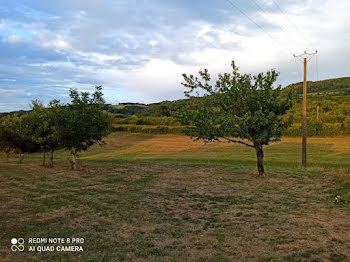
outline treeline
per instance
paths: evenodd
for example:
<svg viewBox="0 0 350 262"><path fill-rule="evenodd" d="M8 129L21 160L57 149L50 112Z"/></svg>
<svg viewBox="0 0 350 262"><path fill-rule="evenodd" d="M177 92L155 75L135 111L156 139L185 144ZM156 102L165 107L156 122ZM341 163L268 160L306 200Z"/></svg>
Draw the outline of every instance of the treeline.
<svg viewBox="0 0 350 262"><path fill-rule="evenodd" d="M179 126L152 126L126 125L118 125L113 127L113 131L116 132L123 132L136 133L157 134L180 134L184 132L185 127Z"/></svg>
<svg viewBox="0 0 350 262"><path fill-rule="evenodd" d="M124 116L128 116L140 113L145 109L146 105L137 103L120 103L119 105L115 106L114 106L110 104L106 104L104 105L104 109L105 111L113 114L117 114L122 117Z"/></svg>
<svg viewBox="0 0 350 262"><path fill-rule="evenodd" d="M0 118L6 116L15 114L19 116L23 115L29 112L25 110L18 110L20 111L16 111L8 112L0 113Z"/></svg>
<svg viewBox="0 0 350 262"><path fill-rule="evenodd" d="M135 133L160 134L180 134L184 132L185 127L177 125L173 126L157 125L145 125L123 124L114 124L113 131L117 131ZM345 126L338 123L332 124L319 122L309 121L308 124L308 136L315 137L337 136L346 135L350 135L350 125ZM302 128L300 124L294 124L283 132L283 136L302 136Z"/></svg>
<svg viewBox="0 0 350 262"><path fill-rule="evenodd" d="M331 136L350 135L350 78L340 78L308 83L308 136ZM188 100L184 99L175 101L166 101L149 105L133 115L114 115L114 129L120 131L160 134L169 133L182 133L183 129L175 116L186 107ZM293 125L284 131L283 135L288 136L301 136L302 106L302 82L288 86L282 90L286 93L290 91L294 91L296 95L293 99L293 107L284 115L287 118L293 117Z"/></svg>
<svg viewBox="0 0 350 262"><path fill-rule="evenodd" d="M308 136L331 136L350 135L350 106L348 102L344 102L344 107L338 103L336 108L330 109L327 105L327 101L322 104L319 107L317 116L317 107L310 105L308 113ZM180 124L175 117L158 116L160 117L152 116L137 116L135 115L123 118L115 117L113 121L114 131L121 131L135 133L164 134L171 133L182 133L185 127ZM294 120L293 125L283 132L283 136L301 136L302 132L301 125L301 105L297 102L291 111L287 113L284 117L288 118L292 116ZM172 111L172 114L176 114L177 112Z"/></svg>
<svg viewBox="0 0 350 262"><path fill-rule="evenodd" d="M115 123L113 124L132 125L141 125L160 126L179 126L181 125L176 118L172 117L164 116L155 116L137 117L136 115L124 118L120 118L116 117L113 122Z"/></svg>
<svg viewBox="0 0 350 262"><path fill-rule="evenodd" d="M6 154L8 160L11 153L15 153L19 155L19 162L22 164L24 153L39 152L43 152L43 165L46 165L46 157L48 154L48 166L53 167L54 152L59 149L70 150L70 164L72 169L77 169L77 159L80 152L88 150L94 143L102 143L102 138L108 134L112 129L112 120L109 114L103 111L104 103L103 95L101 86L96 86L95 91L92 95L87 92L79 92L71 89L70 94L71 102L67 104L62 104L59 100L54 100L50 102L48 107L44 107L39 101L32 101L32 111L20 116L16 114L8 115L0 118L0 150Z"/></svg>

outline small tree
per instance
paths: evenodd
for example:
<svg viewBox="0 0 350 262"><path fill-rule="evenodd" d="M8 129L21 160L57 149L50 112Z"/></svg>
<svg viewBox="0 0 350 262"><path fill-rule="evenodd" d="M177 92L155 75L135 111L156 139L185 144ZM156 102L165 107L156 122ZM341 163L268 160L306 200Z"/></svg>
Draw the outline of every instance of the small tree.
<svg viewBox="0 0 350 262"><path fill-rule="evenodd" d="M171 115L170 112L169 107L166 105L159 105L159 107L158 105L154 114L155 116L159 117L163 116L167 116L167 117Z"/></svg>
<svg viewBox="0 0 350 262"><path fill-rule="evenodd" d="M53 161L54 151L58 149L58 145L57 128L55 120L56 120L54 107L55 105L54 103L50 104L51 108L45 108L40 102L36 100L37 101L32 101L32 112L30 113L32 118L32 126L33 134L35 142L39 144L41 149L43 152L43 164L45 167L46 157L46 153L49 152L49 166L53 168Z"/></svg>
<svg viewBox="0 0 350 262"><path fill-rule="evenodd" d="M6 160L8 163L9 159L10 153L14 151L16 148L16 143L18 139L18 134L17 132L19 124L20 119L15 115L10 115L0 118L0 150L6 153Z"/></svg>
<svg viewBox="0 0 350 262"><path fill-rule="evenodd" d="M285 119L282 117L292 105L291 94L283 95L281 92L281 85L274 89L273 86L279 74L274 70L269 71L265 74L261 73L255 76L248 74L240 74L234 62L232 62L232 73L219 74L215 87L210 84L211 79L207 69L199 72L200 78L183 74L185 82L181 84L190 89L184 93L190 100L184 111L180 116L180 121L184 123L189 122L193 125L185 129L186 133L191 136L196 136L197 140L225 142L239 143L255 149L257 158L257 168L260 177L265 175L263 163L263 146L267 145L271 142L280 141L282 133L287 127L291 125L291 119Z"/></svg>
<svg viewBox="0 0 350 262"><path fill-rule="evenodd" d="M6 153L8 162L9 155L11 151L19 153L19 163L23 163L24 153L29 152L33 152L38 149L38 145L33 139L32 118L30 114L25 114L20 117L16 115L11 115L1 118L0 123L0 145L1 149Z"/></svg>
<svg viewBox="0 0 350 262"><path fill-rule="evenodd" d="M19 154L19 162L22 163L24 158L24 153L35 152L39 151L40 150L40 146L38 142L36 141L35 137L35 133L38 123L36 123L36 119L34 118L32 113L28 113L23 115L22 115L17 122L13 120L15 128L16 136L15 143L14 147L15 147Z"/></svg>
<svg viewBox="0 0 350 262"><path fill-rule="evenodd" d="M104 102L102 90L102 86L96 86L95 91L91 96L88 92L80 92L70 89L71 104L64 105L60 105L57 100L52 103L54 110L57 123L57 132L59 141L65 149L70 150L71 156L71 168L75 170L77 167L77 158L80 152L88 150L93 144L102 142L102 138L110 132L111 128L111 119L108 114L103 111Z"/></svg>

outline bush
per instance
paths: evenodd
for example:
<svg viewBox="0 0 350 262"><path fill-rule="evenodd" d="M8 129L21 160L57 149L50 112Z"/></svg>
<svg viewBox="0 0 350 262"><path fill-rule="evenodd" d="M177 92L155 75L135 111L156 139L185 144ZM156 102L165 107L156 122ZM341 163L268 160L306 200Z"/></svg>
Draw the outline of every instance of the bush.
<svg viewBox="0 0 350 262"><path fill-rule="evenodd" d="M333 136L342 135L344 133L341 127L341 124L339 123L332 124L328 123L326 123L323 125L322 134L319 135L322 136Z"/></svg>
<svg viewBox="0 0 350 262"><path fill-rule="evenodd" d="M184 128L182 127L178 127L158 126L150 126L132 125L118 125L113 127L113 131L116 132L123 132L138 133L157 134L177 134L182 133Z"/></svg>
<svg viewBox="0 0 350 262"><path fill-rule="evenodd" d="M308 136L321 136L323 131L323 123L319 121L309 121L308 126Z"/></svg>
<svg viewBox="0 0 350 262"><path fill-rule="evenodd" d="M283 134L285 136L301 136L302 134L302 129L301 125L293 125L287 129Z"/></svg>
<svg viewBox="0 0 350 262"><path fill-rule="evenodd" d="M350 117L348 117L344 120L343 125L342 127L344 131L344 135L345 134L349 135L350 133Z"/></svg>
<svg viewBox="0 0 350 262"><path fill-rule="evenodd" d="M136 125L145 125L146 123L146 121L145 120L141 118L141 119L136 120Z"/></svg>
<svg viewBox="0 0 350 262"><path fill-rule="evenodd" d="M336 136L349 134L349 132L342 124L338 123L323 123L319 121L310 121L308 124L308 136ZM285 131L283 135L286 136L301 136L302 134L302 126L300 125L294 124Z"/></svg>
<svg viewBox="0 0 350 262"><path fill-rule="evenodd" d="M175 118L169 117L152 117L150 116L146 117L142 117L132 116L123 119L119 118L114 119L114 124L127 125L141 125L160 126L180 126L180 124Z"/></svg>
<svg viewBox="0 0 350 262"><path fill-rule="evenodd" d="M120 124L113 127L113 131L116 132L144 133L153 134L178 134L183 133L185 127L181 126L149 125L143 125L139 124L127 125ZM326 136L332 136L347 135L349 134L349 130L345 128L344 124L337 123L333 124L329 123L323 123L315 121L310 121L308 124L308 137L319 136L323 137ZM302 126L299 124L294 124L286 130L283 134L283 136L289 136L293 137L302 135Z"/></svg>
<svg viewBox="0 0 350 262"><path fill-rule="evenodd" d="M161 117L159 116L164 116L169 117L170 115L170 110L168 106L166 105L159 105L156 110L154 114L156 116Z"/></svg>

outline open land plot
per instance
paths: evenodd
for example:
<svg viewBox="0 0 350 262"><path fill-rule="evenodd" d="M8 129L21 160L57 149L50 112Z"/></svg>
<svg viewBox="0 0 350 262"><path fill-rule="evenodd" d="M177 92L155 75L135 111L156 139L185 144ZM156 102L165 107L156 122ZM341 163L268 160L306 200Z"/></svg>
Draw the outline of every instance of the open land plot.
<svg viewBox="0 0 350 262"><path fill-rule="evenodd" d="M350 208L347 202L334 199L338 194L346 196L350 190L349 155L346 138L334 138L326 140L316 138L310 140L310 159L311 167L305 171L298 167L300 148L297 139L289 138L265 151L268 178L256 179L254 152L241 146L215 144L211 145L195 144L184 137L170 136L152 136L121 134L114 134L106 140L106 147L97 147L83 156L84 164L82 171L69 171L65 162L65 153L59 151L55 169L40 167L39 155L30 155L22 165L18 165L13 158L9 164L0 159L0 204L2 208L0 222L1 227L0 260L7 261L350 261ZM54 252L30 253L10 252L10 239L19 235L23 237L81 237L85 239L83 252L60 253ZM282 156L290 157L289 164L287 159L277 160ZM311 155L319 152L317 157Z"/></svg>

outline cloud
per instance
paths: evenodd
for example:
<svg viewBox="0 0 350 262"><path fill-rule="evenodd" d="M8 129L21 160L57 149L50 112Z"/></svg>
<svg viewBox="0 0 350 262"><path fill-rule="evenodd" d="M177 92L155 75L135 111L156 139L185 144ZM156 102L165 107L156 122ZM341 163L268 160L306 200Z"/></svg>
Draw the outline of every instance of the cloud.
<svg viewBox="0 0 350 262"><path fill-rule="evenodd" d="M104 84L107 101L113 103L130 101L149 102L182 98L184 89L181 85L181 73L195 73L204 68L208 68L213 77L221 72L230 70L230 62L234 59L243 72L254 73L275 68L281 72L279 83L285 84L300 81L299 64L295 64L292 54L314 49L319 49L319 75L321 79L348 75L347 65L349 60L348 43L350 36L348 11L350 7L350 2L346 0L338 0L336 4L329 0L275 0L283 12L270 0L257 0L258 6L254 2L234 1L261 29L225 1L184 1L140 0L120 1L104 0L49 1L41 0L31 1L19 0L15 2L8 1L0 7L0 88L3 94L0 98L0 111L27 108L29 100L38 98L46 102L54 98L66 101L69 88L75 87L84 90L91 90L96 84ZM310 65L310 79L316 80L316 60L311 60Z"/></svg>

